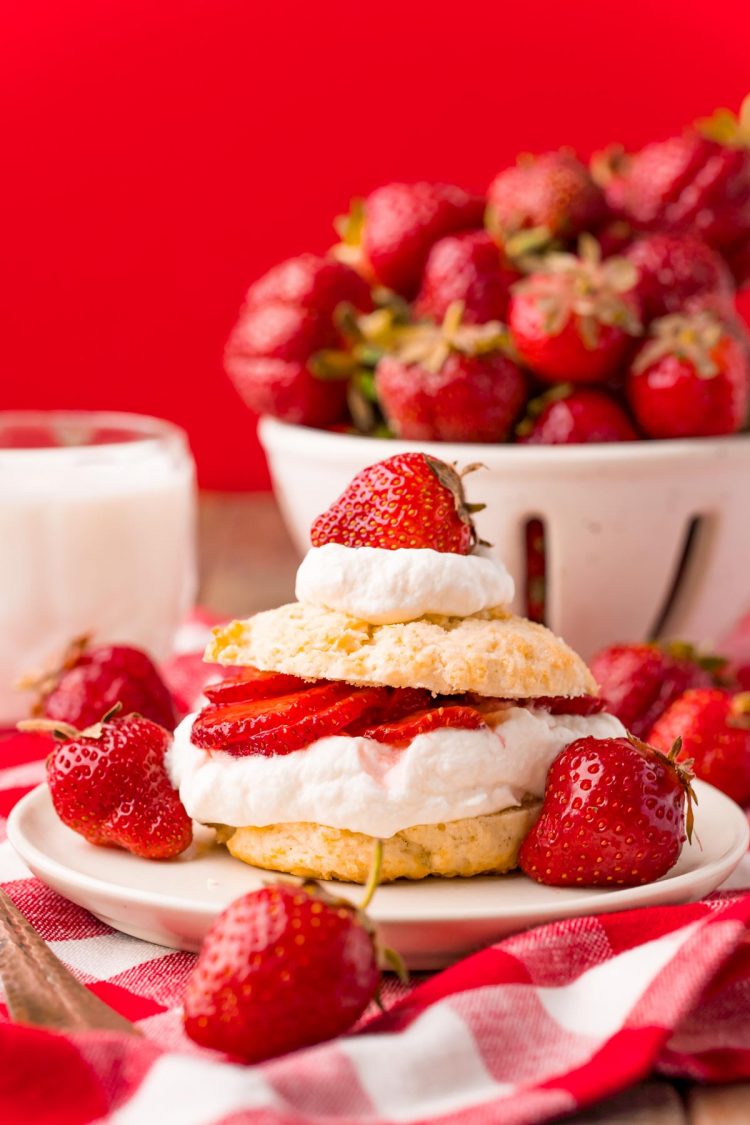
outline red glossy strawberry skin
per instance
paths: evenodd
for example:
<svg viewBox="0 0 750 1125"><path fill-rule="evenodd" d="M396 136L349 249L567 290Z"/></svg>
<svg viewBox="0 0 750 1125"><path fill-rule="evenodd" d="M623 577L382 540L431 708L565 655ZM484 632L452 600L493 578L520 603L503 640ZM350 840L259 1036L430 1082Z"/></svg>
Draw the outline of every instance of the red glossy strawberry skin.
<svg viewBox="0 0 750 1125"><path fill-rule="evenodd" d="M455 352L448 356L438 372L429 371L418 364L406 364L392 356L383 356L376 369L376 388L380 404L390 427L399 437L411 440L491 443L505 441L527 398L527 380L518 365L498 351L471 357Z"/></svg>
<svg viewBox="0 0 750 1125"><path fill-rule="evenodd" d="M486 725L480 713L472 707L457 705L453 706L440 706L409 715L399 720L371 727L363 731L363 736L379 742L397 745L404 745L419 735L435 730L448 727L469 730L476 730Z"/></svg>
<svg viewBox="0 0 750 1125"><path fill-rule="evenodd" d="M409 688L388 688L385 695L379 699L377 705L368 709L354 722L348 726L345 733L351 736L362 736L366 730L378 725L393 722L433 705L434 701L432 694L425 689Z"/></svg>
<svg viewBox="0 0 750 1125"><path fill-rule="evenodd" d="M434 549L439 551L468 554L476 543L476 533L465 509L458 475L445 463L421 453L403 453L369 466L356 475L344 492L311 526L311 542L314 547L333 541L351 547L368 546L396 549L405 547Z"/></svg>
<svg viewBox="0 0 750 1125"><path fill-rule="evenodd" d="M560 696L556 697L541 697L518 699L513 699L501 697L486 697L470 695L468 700L481 711L489 712L503 706L507 706L544 709L555 715L569 715L588 716L600 713L605 710L604 701L598 697L586 695L571 697Z"/></svg>
<svg viewBox="0 0 750 1125"><path fill-rule="evenodd" d="M649 743L667 752L678 737L682 739L681 759L692 759L695 775L715 786L743 805L750 804L750 713L750 695L743 698L748 706L744 714L739 708L735 709L737 697L730 692L716 689L690 690L676 699L655 723L649 735Z"/></svg>
<svg viewBox="0 0 750 1125"><path fill-rule="evenodd" d="M510 286L522 276L505 262L499 248L492 238L484 231L470 231L440 239L431 249L425 267L420 291L415 306L418 315L442 321L450 305L459 300L463 302L463 322L467 324L479 324L494 320L505 320L510 296Z"/></svg>
<svg viewBox="0 0 750 1125"><path fill-rule="evenodd" d="M143 650L121 645L97 645L77 650L59 673L56 685L45 694L36 710L42 716L67 723L81 730L101 720L117 703L121 704L120 715L137 713L170 730L176 725L177 717L172 696L150 657Z"/></svg>
<svg viewBox="0 0 750 1125"><path fill-rule="evenodd" d="M255 754L272 756L289 753L305 747L316 740L342 732L368 710L377 706L387 696L387 688L356 689L346 684L326 682L296 693L273 698L209 706L200 713L192 727L191 740L197 745L210 750L224 750L236 756Z"/></svg>
<svg viewBox="0 0 750 1125"><path fill-rule="evenodd" d="M690 688L710 686L712 681L709 673L694 661L675 657L655 646L634 644L610 646L598 653L590 663L590 668L601 689L601 696L608 710L619 718L625 727L638 737L646 737L655 722L672 702Z"/></svg>
<svg viewBox="0 0 750 1125"><path fill-rule="evenodd" d="M313 375L306 362L286 361L264 357L244 357L240 354L233 355L227 353L226 368L238 393L246 405L257 414L267 414L289 423L320 428L331 426L341 422L346 416L347 387L345 380L323 380Z"/></svg>
<svg viewBox="0 0 750 1125"><path fill-rule="evenodd" d="M574 314L567 320L559 334L550 334L546 326L546 313L543 293L517 292L511 298L508 320L515 345L521 361L543 382L602 383L615 372L630 348L630 338L619 326L603 324L599 326L597 344L591 348L587 346L582 336L579 317Z"/></svg>
<svg viewBox="0 0 750 1125"><path fill-rule="evenodd" d="M604 191L611 209L639 229L694 233L716 248L727 251L745 239L750 231L750 150L727 147L688 129L683 135L652 143L616 163L605 178Z"/></svg>
<svg viewBox="0 0 750 1125"><path fill-rule="evenodd" d="M689 298L712 293L730 311L735 288L730 270L723 258L703 241L693 235L677 235L659 233L637 239L625 252L625 256L637 267L639 275L636 290L647 320L682 311Z"/></svg>
<svg viewBox="0 0 750 1125"><path fill-rule="evenodd" d="M170 742L168 731L139 715L105 721L100 738L81 736L57 742L47 761L47 778L55 810L62 821L92 844L120 847L146 859L171 859L189 847L192 837L192 824L166 772L164 757Z"/></svg>
<svg viewBox="0 0 750 1125"><path fill-rule="evenodd" d="M272 268L249 288L246 297L246 306L253 306L279 302L311 310L317 313L332 315L340 303L345 302L364 312L369 311L372 305L369 287L362 277L348 265L335 259L307 253L287 260Z"/></svg>
<svg viewBox="0 0 750 1125"><path fill-rule="evenodd" d="M540 413L519 427L519 442L523 444L574 444L628 441L636 440L638 436L629 418L621 406L605 393L597 390L579 389L562 398L549 402Z"/></svg>
<svg viewBox="0 0 750 1125"><path fill-rule="evenodd" d="M570 152L547 152L538 157L521 161L517 166L506 169L498 174L488 189L488 204L499 230L507 236L524 229L545 227L553 237L571 239L583 231L595 229L606 216L606 206L603 194L585 166Z"/></svg>
<svg viewBox="0 0 750 1125"><path fill-rule="evenodd" d="M314 376L308 362L318 350L338 347L339 336L329 316L302 307L271 300L265 304L252 305L244 310L229 340L225 353L225 367L243 401L255 412L274 416L291 423L314 426L324 426L338 422L344 416L346 408L346 383L342 380L324 380Z"/></svg>
<svg viewBox="0 0 750 1125"><path fill-rule="evenodd" d="M283 361L305 361L316 351L323 348L333 348L339 343L339 336L329 317L314 310L280 301L269 301L262 304L252 305L244 311L235 329L229 345L229 352L249 358L261 357Z"/></svg>
<svg viewBox="0 0 750 1125"><path fill-rule="evenodd" d="M626 738L608 739L582 738L568 745L557 757L549 770L540 817L522 844L518 863L525 874L544 884L556 886L634 886L652 882L667 873L678 859L685 836L686 794L670 761L643 744L635 744Z"/></svg>
<svg viewBox="0 0 750 1125"><path fill-rule="evenodd" d="M218 918L206 938L184 995L184 1024L187 1034L201 1045L225 1052L249 1062L258 1062L340 1035L354 1023L375 995L379 979L373 940L350 906L310 892L307 888L275 883L236 899Z"/></svg>
<svg viewBox="0 0 750 1125"><path fill-rule="evenodd" d="M689 360L673 355L667 355L640 370L633 366L628 373L626 388L629 403L640 428L651 438L681 438L728 435L738 432L746 423L750 401L750 363L744 349L727 330L711 354L718 370L710 376L701 375ZM636 354L634 365L639 362Z"/></svg>
<svg viewBox="0 0 750 1125"><path fill-rule="evenodd" d="M235 675L205 686L203 692L211 703L219 704L272 698L303 690L314 685L315 681L306 681L294 676L281 673L264 671L251 667L244 667L241 675Z"/></svg>
<svg viewBox="0 0 750 1125"><path fill-rule="evenodd" d="M365 221L362 247L365 258L378 282L410 298L416 293L428 255L434 243L444 236L482 226L485 200L456 186L438 183L419 182L414 184L392 183L376 189L365 200Z"/></svg>

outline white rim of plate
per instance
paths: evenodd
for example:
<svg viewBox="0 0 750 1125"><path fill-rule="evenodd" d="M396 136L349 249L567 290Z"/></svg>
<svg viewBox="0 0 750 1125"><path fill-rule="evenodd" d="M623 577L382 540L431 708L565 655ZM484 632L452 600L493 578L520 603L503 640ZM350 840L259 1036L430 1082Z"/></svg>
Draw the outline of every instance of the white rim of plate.
<svg viewBox="0 0 750 1125"><path fill-rule="evenodd" d="M7 838L22 860L68 879L72 876L80 887L107 893L115 891L124 903L153 905L163 909L188 909L199 917L214 918L217 912L215 904L192 901L147 890L141 890L86 874L55 859L27 839L21 826L24 814L50 795L46 783L42 783L22 798L12 809L7 822ZM588 895L589 888L539 888L557 892L570 892L578 916L588 902L591 906L590 914L598 914L605 895L608 903L615 897L624 910L634 898L643 906L643 896L660 898L660 891L667 883L674 891L696 879L696 869L672 876L668 874L656 882L625 888L600 889ZM726 879L747 852L750 841L750 824L744 811L726 795L704 782L695 781L698 800L710 790L712 800L726 806L723 815L734 822L733 843L720 855L699 868L704 877L712 871L723 872ZM458 920L490 921L502 914L503 918L525 917L529 912L528 902L515 907L503 904L501 910L490 900L485 907L472 906L470 915L453 911L418 916L420 924L435 924ZM415 922L415 915L384 910L375 899L368 911L375 922L393 925ZM344 896L362 892L358 884L327 883ZM547 908L559 918L559 898L552 904L534 903L534 910L543 916ZM387 884L388 889L402 887L405 891L418 892L419 881ZM271 877L294 879L276 872L260 872ZM454 888L464 881L444 880ZM169 871L170 864L167 860L164 870Z"/></svg>

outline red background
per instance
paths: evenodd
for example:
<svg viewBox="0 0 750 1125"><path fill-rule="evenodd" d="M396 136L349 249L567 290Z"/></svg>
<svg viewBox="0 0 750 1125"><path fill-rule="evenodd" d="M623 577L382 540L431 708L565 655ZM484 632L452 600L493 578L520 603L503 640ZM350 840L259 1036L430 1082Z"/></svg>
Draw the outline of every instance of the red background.
<svg viewBox="0 0 750 1125"><path fill-rule="evenodd" d="M750 83L747 61L750 8L745 0L660 0L505 3L488 0L386 0L365 4L349 0L5 0L0 10L0 89L5 131L0 282L0 382L3 407L102 407L130 409L168 416L188 427L204 485L225 488L264 487L267 482L251 419L221 371L222 347L248 282L275 261L306 248L323 249L331 241L331 217L346 208L349 197L388 179L445 178L479 189L520 150L539 151L566 141L585 153L614 138L634 147L724 103L736 108Z"/></svg>

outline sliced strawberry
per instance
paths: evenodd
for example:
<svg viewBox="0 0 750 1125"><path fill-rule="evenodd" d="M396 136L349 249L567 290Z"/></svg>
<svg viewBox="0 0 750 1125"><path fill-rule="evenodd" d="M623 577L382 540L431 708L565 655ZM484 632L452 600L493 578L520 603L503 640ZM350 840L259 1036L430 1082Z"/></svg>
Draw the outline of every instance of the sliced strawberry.
<svg viewBox="0 0 750 1125"><path fill-rule="evenodd" d="M553 715L570 715L587 716L600 713L605 710L605 703L600 697L583 695L572 697L538 697L524 702L524 706L547 709Z"/></svg>
<svg viewBox="0 0 750 1125"><path fill-rule="evenodd" d="M380 742L398 744L409 742L418 735L443 727L450 727L464 729L477 729L486 725L480 713L471 707L461 706L440 706L435 708L417 712L397 721L386 723L366 729L363 733L364 736Z"/></svg>
<svg viewBox="0 0 750 1125"><path fill-rule="evenodd" d="M606 706L605 701L598 697L586 695L571 697L560 696L556 697L540 697L521 699L514 699L499 697L486 697L471 695L467 697L472 705L485 712L509 706L544 709L555 715L572 715L587 716L599 713L605 710Z"/></svg>
<svg viewBox="0 0 750 1125"><path fill-rule="evenodd" d="M223 706L213 704L200 713L193 726L192 739L195 744L207 749L222 749L239 756L255 753L267 755L287 753L301 748L318 739L341 731L367 710L377 706L387 689L358 689L342 683L329 683L311 687L304 691L266 700L244 701Z"/></svg>
<svg viewBox="0 0 750 1125"><path fill-rule="evenodd" d="M208 685L203 689L204 693L211 702L217 704L231 703L246 700L257 700L277 697L304 690L315 685L316 681L306 681L295 676L248 667L244 669L242 674Z"/></svg>
<svg viewBox="0 0 750 1125"><path fill-rule="evenodd" d="M409 688L389 688L387 696L374 708L370 708L354 723L348 727L346 733L352 736L363 735L365 730L387 723L391 723L416 712L428 709L433 699L432 694L427 689Z"/></svg>
<svg viewBox="0 0 750 1125"><path fill-rule="evenodd" d="M334 735L347 733L346 728L368 710L377 706L384 688L350 689L349 693L328 707L305 716L291 726L284 725L261 732L241 744L235 744L228 748L235 755L254 753L268 755L288 753L302 748L319 739Z"/></svg>

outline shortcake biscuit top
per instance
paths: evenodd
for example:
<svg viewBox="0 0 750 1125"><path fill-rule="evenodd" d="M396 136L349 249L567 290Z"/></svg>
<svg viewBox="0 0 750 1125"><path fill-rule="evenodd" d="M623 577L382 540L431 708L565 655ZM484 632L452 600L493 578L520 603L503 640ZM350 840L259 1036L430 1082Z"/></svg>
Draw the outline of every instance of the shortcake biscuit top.
<svg viewBox="0 0 750 1125"><path fill-rule="evenodd" d="M338 680L357 685L383 685L395 687L421 687L438 694L474 693L517 700L545 696L573 696L598 693L596 684L583 660L549 629L496 608L463 618L431 616L400 624L374 625L340 612L308 604L293 603L214 629L204 659L226 665L249 666L296 675L305 678Z"/></svg>

